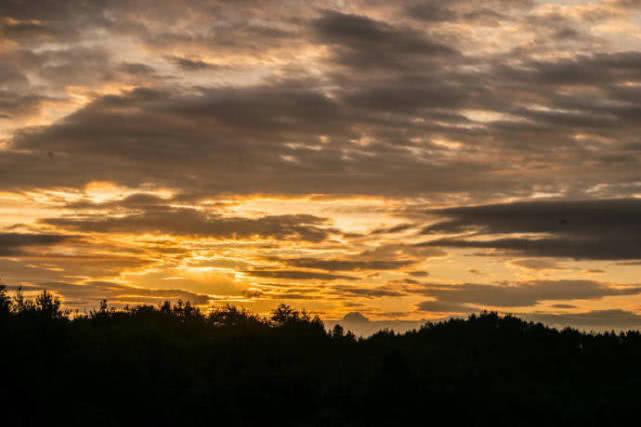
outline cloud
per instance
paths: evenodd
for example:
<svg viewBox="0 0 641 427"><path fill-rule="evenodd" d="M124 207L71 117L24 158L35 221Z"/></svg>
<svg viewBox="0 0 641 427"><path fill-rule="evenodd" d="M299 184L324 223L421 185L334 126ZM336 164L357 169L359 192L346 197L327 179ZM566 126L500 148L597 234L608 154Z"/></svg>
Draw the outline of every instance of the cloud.
<svg viewBox="0 0 641 427"><path fill-rule="evenodd" d="M421 271L413 271L408 274L414 277L426 277L430 275L430 273L429 272Z"/></svg>
<svg viewBox="0 0 641 427"><path fill-rule="evenodd" d="M512 261L511 264L520 267L527 269L534 270L562 270L566 268L556 262L552 260L548 259L521 259Z"/></svg>
<svg viewBox="0 0 641 427"><path fill-rule="evenodd" d="M114 277L152 263L156 275L178 270L178 259L207 260L215 250L242 261L240 270L292 280L336 280L369 276L369 295L407 291L379 287L392 275L397 286L421 287L406 271L413 262L446 255L442 247L516 257L513 264L532 269L553 269L566 259L640 261L638 209L634 196L640 193L641 63L635 19L639 1L545 2L522 0L428 0L329 2L320 9L299 1L157 0L149 8L149 0L70 1L0 1L0 192L30 199L28 218L37 218L20 230L82 234L84 240L5 245L0 253L20 254L24 279L50 274L52 282ZM251 214L208 203L212 200L255 194L306 195L311 207L250 206ZM347 221L342 207L327 202L338 196L371 195L389 201L394 208L362 211L366 229ZM92 181L107 181L140 193L114 202L96 203L82 197ZM427 203L433 206L478 205L426 212L440 221L424 230L421 246L413 246L426 215L415 211ZM424 308L468 310L475 302L448 301L431 296ZM554 194L560 201L481 206L503 200L520 200ZM156 244L128 238L139 233L155 234L144 239L165 239L164 235L194 237ZM141 193L165 188L186 197L164 199ZM64 245L65 257L38 251L50 245ZM248 240L258 237L271 242L211 242L235 237ZM301 252L282 251L292 241L303 247ZM194 269L229 269L213 262ZM497 290L483 289L495 301L503 301ZM4 255L3 264L16 269L15 262ZM274 263L262 271L259 259ZM451 251L452 261L462 251Z"/></svg>
<svg viewBox="0 0 641 427"><path fill-rule="evenodd" d="M641 258L641 241L638 236L641 232L641 199L618 199L612 200L525 202L519 203L445 209L430 212L436 215L449 218L427 227L422 232L427 235L456 234L460 236L443 238L422 243L426 246L458 248L483 248L500 250L528 256L547 257L561 257L590 260L628 260ZM479 240L483 235L490 239ZM459 235L470 232L474 235Z"/></svg>
<svg viewBox="0 0 641 427"><path fill-rule="evenodd" d="M551 306L552 308L563 309L574 309L578 308L574 305L568 304L552 304Z"/></svg>
<svg viewBox="0 0 641 427"><path fill-rule="evenodd" d="M426 34L406 27L401 28L360 15L349 14L328 10L312 23L318 40L333 47L336 61L343 65L358 69L377 68L400 68L414 66L439 57L448 56L454 56L458 54L456 50L440 42L429 39Z"/></svg>
<svg viewBox="0 0 641 427"><path fill-rule="evenodd" d="M66 218L50 218L42 221L47 224L82 232L117 233L150 233L222 238L250 238L255 236L282 239L297 239L316 242L325 241L332 229L322 228L328 220L310 215L292 215L266 216L255 219L235 217L226 217L189 208L173 208L156 204L153 197L139 197L125 200L125 204L134 204L146 208L143 212L119 216L105 217L101 215Z"/></svg>
<svg viewBox="0 0 641 427"><path fill-rule="evenodd" d="M175 56L171 56L167 59L182 69L186 71L198 71L216 68L214 64L209 63L200 59L194 58L188 58Z"/></svg>
<svg viewBox="0 0 641 427"><path fill-rule="evenodd" d="M0 256L19 256L25 254L24 250L25 248L42 246L52 246L63 242L71 238L71 236L60 235L56 234L38 234L16 233L0 233Z"/></svg>
<svg viewBox="0 0 641 427"><path fill-rule="evenodd" d="M340 286L334 286L333 291L343 296L354 297L361 297L370 299L388 297L398 297L405 296L406 293L396 290L387 288L383 286L375 288Z"/></svg>
<svg viewBox="0 0 641 427"><path fill-rule="evenodd" d="M542 187L582 192L606 181L612 185L633 185L631 174L638 166L634 152L639 107L637 88L626 84L638 80L638 51L610 52L578 33L593 50L561 57L553 52L568 52L562 39L551 40L545 60L534 54L534 41L510 50L511 58L484 51L486 40L469 40L437 24L453 15L459 32L471 31L483 16L509 22L531 39L550 40L525 22L539 19L560 31L570 23L580 27L591 22L573 8L565 20L532 2L485 1L482 7L459 1L433 2L403 2L394 8L369 3L360 10L316 10L288 2L286 8L274 2L211 3L188 1L188 17L173 2L159 1L152 12L139 1L89 5L72 1L60 11L49 5L38 10L22 5L2 6L14 25L74 28L81 35L68 39L98 42L95 33L122 34L150 48L146 55L125 55L117 48L94 49L72 41L55 50L34 36L29 47L0 54L0 62L12 69L5 91L0 91L0 114L11 119L38 114L54 93L58 102L72 103L68 87L90 93L102 85L114 88L111 95L93 93L84 95L90 100L64 119L39 127L19 126L10 139L11 149L0 153L3 188L82 186L96 178L133 186L150 184L207 192L333 193L409 195L458 192L472 195L478 201L496 193L525 196ZM423 9L430 26L409 22L403 11ZM184 77L184 69L208 71L196 80ZM480 120L469 111L495 116L493 120ZM541 164L556 171L554 176L541 172ZM48 152L57 153L54 161L42 162ZM556 157L545 156L546 150L559 147ZM131 18L140 16L140 8L145 9L145 22ZM34 84L34 80L46 82L47 91ZM616 141L606 146L596 143L601 139ZM168 20L167 16L182 16L185 20ZM214 71L209 58L217 58ZM509 45L510 37L498 40Z"/></svg>
<svg viewBox="0 0 641 427"><path fill-rule="evenodd" d="M282 260L288 265L301 268L317 269L329 271L351 271L374 270L395 270L416 263L412 260L351 260L329 259L329 260L310 258L296 258L292 259Z"/></svg>
<svg viewBox="0 0 641 427"><path fill-rule="evenodd" d="M333 274L296 270L254 270L250 271L244 271L243 273L254 277L283 279L294 280L339 280L355 280L358 278L347 275Z"/></svg>
<svg viewBox="0 0 641 427"><path fill-rule="evenodd" d="M595 84L605 84L612 81L637 81L641 76L639 69L641 62L641 53L634 51L606 53L599 53L588 55L581 55L567 60L540 62L530 62L519 68L502 68L506 78L526 81L530 84L575 86ZM616 106L612 109L616 112Z"/></svg>
<svg viewBox="0 0 641 427"><path fill-rule="evenodd" d="M458 18L457 13L447 6L449 2L439 2L426 1L422 2L418 2L410 5L407 10L408 14L409 15L426 22L442 22L453 21Z"/></svg>
<svg viewBox="0 0 641 427"><path fill-rule="evenodd" d="M364 135L354 128L375 126L368 112L352 111L352 107L313 88L316 82L287 80L269 85L235 88L198 88L191 92L140 89L118 96L104 96L53 125L19 132L12 140L12 150L0 153L0 169L13 171L2 181L7 188L31 186L83 186L94 180L107 180L134 187L149 183L195 192L288 193L401 193L423 191L446 191L474 187L494 187L492 174L473 176L489 169L482 164L451 160L446 165L426 160L413 154L404 144L394 145L383 140L364 146L354 144ZM52 161L42 162L42 156L49 152L57 154ZM454 173L454 168L469 170L469 175ZM368 101L373 109L377 103Z"/></svg>
<svg viewBox="0 0 641 427"><path fill-rule="evenodd" d="M585 300L592 300L612 296L628 296L641 294L641 286L616 286L588 280L548 280L546 281L533 281L510 285L463 284L453 285L425 284L413 290L414 292L434 298L435 301L429 301L419 307L429 310L437 306L443 308L455 308L464 305L500 307L523 307L534 306L544 301Z"/></svg>
<svg viewBox="0 0 641 427"><path fill-rule="evenodd" d="M476 4L472 4L463 0L421 0L419 1L408 1L406 7L406 12L408 16L422 21L434 24L445 23L470 23L490 25L492 23L515 20L510 13L514 14L515 12L525 10L531 10L534 4L531 0L496 0L484 1L482 5Z"/></svg>
<svg viewBox="0 0 641 427"><path fill-rule="evenodd" d="M208 296L181 290L164 290L140 288L109 282L91 282L84 284L79 284L53 282L21 286L26 291L34 291L49 290L63 297L65 305L72 307L87 307L92 305L96 306L101 299L107 299L110 305L122 306L128 304L159 304L167 300L174 301L179 299L199 305L207 304L210 300Z"/></svg>
<svg viewBox="0 0 641 427"><path fill-rule="evenodd" d="M421 311L429 312L444 313L454 313L458 314L465 313L472 313L478 311L476 308L467 306L465 304L445 302L437 300L431 301L425 301L421 302L417 305L417 309Z"/></svg>
<svg viewBox="0 0 641 427"><path fill-rule="evenodd" d="M617 309L611 309L609 310L597 310L586 312L559 314L547 313L523 314L522 316L527 319L559 327L568 327L568 326L591 330L607 330L616 329L627 330L632 329L637 330L641 328L641 316L633 312Z"/></svg>

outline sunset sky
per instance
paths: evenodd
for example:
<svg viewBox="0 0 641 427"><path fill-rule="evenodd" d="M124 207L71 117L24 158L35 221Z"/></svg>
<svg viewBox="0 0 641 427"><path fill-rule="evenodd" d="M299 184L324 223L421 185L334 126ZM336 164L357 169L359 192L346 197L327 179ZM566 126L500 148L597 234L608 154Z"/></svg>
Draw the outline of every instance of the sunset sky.
<svg viewBox="0 0 641 427"><path fill-rule="evenodd" d="M236 1L200 0L2 0L0 8L0 282L31 294L46 288L60 296L69 309L88 310L103 298L117 306L182 299L206 307L231 303L263 314L283 302L333 320L356 311L375 322L441 319L487 309L557 324L591 328L641 328L641 1L432 0Z"/></svg>

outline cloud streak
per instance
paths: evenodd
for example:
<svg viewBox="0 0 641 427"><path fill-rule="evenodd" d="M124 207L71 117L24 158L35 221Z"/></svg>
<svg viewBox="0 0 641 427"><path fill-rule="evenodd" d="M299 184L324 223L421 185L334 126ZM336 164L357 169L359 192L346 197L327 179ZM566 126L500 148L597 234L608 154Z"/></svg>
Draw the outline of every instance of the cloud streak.
<svg viewBox="0 0 641 427"><path fill-rule="evenodd" d="M602 283L586 280L550 280L521 283L516 285L495 285L477 284L443 285L426 284L418 289L418 293L432 297L442 306L455 307L459 305L470 304L474 306L509 307L522 307L533 306L545 301L582 300L600 299L611 296L628 296L641 294L641 287L637 286L616 287ZM433 308L432 302L428 302L421 308L428 309Z"/></svg>
<svg viewBox="0 0 641 427"><path fill-rule="evenodd" d="M16 233L0 233L0 256L17 256L25 254L25 249L32 247L45 247L55 245L69 239L71 236L60 235L56 234L38 234Z"/></svg>
<svg viewBox="0 0 641 427"><path fill-rule="evenodd" d="M459 234L460 236L443 238L422 243L422 245L456 248L471 248L494 249L538 257L562 257L598 260L641 259L641 241L638 237L641 230L641 199L620 199L615 200L525 202L519 203L445 209L432 212L450 218L429 226L423 230L423 234ZM527 234L527 237L513 237L517 234ZM482 241L478 237L490 237ZM460 235L470 232L474 235Z"/></svg>

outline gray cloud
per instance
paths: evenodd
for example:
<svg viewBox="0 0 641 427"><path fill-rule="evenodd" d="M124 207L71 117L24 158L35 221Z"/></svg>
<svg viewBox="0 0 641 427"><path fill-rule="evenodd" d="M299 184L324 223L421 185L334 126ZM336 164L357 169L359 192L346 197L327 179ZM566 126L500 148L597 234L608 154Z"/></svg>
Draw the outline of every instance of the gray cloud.
<svg viewBox="0 0 641 427"><path fill-rule="evenodd" d="M330 271L349 271L372 270L395 270L415 263L415 261L409 260L347 260L333 259L329 260L310 258L298 258L294 259L280 260L291 266L303 268L318 269Z"/></svg>
<svg viewBox="0 0 641 427"><path fill-rule="evenodd" d="M533 306L543 301L584 300L599 299L610 296L624 296L641 294L641 287L637 286L615 287L607 284L586 280L551 280L549 281L533 281L511 286L507 285L466 284L456 285L444 285L426 284L416 289L417 293L433 297L436 301L429 301L419 307L429 310L435 306L452 308L452 311L460 311L455 308L470 304L475 306L520 307Z"/></svg>
<svg viewBox="0 0 641 427"><path fill-rule="evenodd" d="M499 21L508 21L511 19L510 14L516 11L526 11L532 8L534 2L530 0L496 0L484 1L481 5L475 4L462 0L420 0L406 2L406 11L407 15L419 20L435 24L445 22L473 22L477 24L486 24L495 23Z"/></svg>
<svg viewBox="0 0 641 427"><path fill-rule="evenodd" d="M405 28L399 28L384 22L374 20L366 16L342 13L335 11L326 11L312 23L320 42L333 46L336 55L335 60L343 65L355 68L390 68L394 69L415 66L438 57L447 56L454 56L458 54L456 50L440 42L429 39L425 33Z"/></svg>
<svg viewBox="0 0 641 427"><path fill-rule="evenodd" d="M92 305L96 306L101 299L107 299L110 304L118 306L129 304L159 304L166 300L175 301L179 299L200 305L207 304L211 299L207 296L182 290L148 289L138 288L111 282L91 282L84 284L78 284L54 282L26 285L21 287L26 291L33 291L48 290L60 295L64 298L64 304L73 307L77 306L84 307Z"/></svg>
<svg viewBox="0 0 641 427"><path fill-rule="evenodd" d="M25 36L60 23L94 41L97 28L145 43L163 62L168 59L184 69L212 71L207 58L230 53L255 58L276 48L326 47L330 56L318 59L322 76L295 62L251 85L215 84L192 87L178 75L160 75L156 63L133 62L106 48L96 49L69 42L53 49L34 35L30 46L0 56L13 69L4 92L0 91L0 116L12 118L36 113L49 98L32 80L46 81L47 91L63 97L67 85L124 84L138 88L120 95L99 97L80 110L51 126L19 130L11 140L12 150L0 152L0 173L4 187L81 186L94 179L107 179L130 185L150 183L192 190L224 192L415 194L456 192L472 194L478 201L496 193L527 196L537 188L583 192L605 181L632 194L639 160L636 137L641 109L635 87L622 85L639 80L637 51L606 52L580 32L573 33L595 51L580 51L573 59L533 60L534 44L511 51L511 56L459 54L466 41L440 28L409 23L405 10L424 10L416 16L433 24L454 19L457 24L476 25L485 19L505 20L560 48L570 31L597 18L578 14L576 18L529 14L535 2L485 1L482 7L459 1L408 1L390 9L369 1L360 14L301 7L298 3L254 2L188 2L190 27L182 27L166 17L182 15L174 2L159 1L151 12L144 1L79 3L72 0L60 11L47 2L37 8L21 4L2 5L7 26L25 26ZM490 122L479 122L465 113L471 108L507 116ZM567 35L553 39L535 29L548 26ZM59 154L54 161L42 162L48 152ZM232 63L224 73L243 73ZM557 170L554 175L542 173L542 165ZM131 19L144 9L146 21ZM617 142L605 146L598 142L604 138ZM60 34L48 36L58 41L67 40ZM577 133L589 141L577 144ZM555 148L555 156L545 155Z"/></svg>
<svg viewBox="0 0 641 427"><path fill-rule="evenodd" d="M472 313L478 311L478 309L460 303L439 301L440 300L435 300L431 301L425 301L421 302L417 305L417 309L421 311L429 312L444 313Z"/></svg>
<svg viewBox="0 0 641 427"><path fill-rule="evenodd" d="M641 62L641 53L636 51L629 51L625 52L605 53L597 53L589 55L580 55L568 60L541 62L530 61L518 68L501 68L506 77L532 84L550 85L554 86L559 85L571 86L601 84L608 86L611 82L622 81L638 81L641 77L639 66Z"/></svg>
<svg viewBox="0 0 641 427"><path fill-rule="evenodd" d="M51 246L68 240L71 236L68 236L56 234L39 234L17 233L0 233L0 256L18 256L24 254L24 249L29 247L46 246Z"/></svg>
<svg viewBox="0 0 641 427"><path fill-rule="evenodd" d="M115 232L138 233L162 233L193 236L223 238L248 238L256 236L284 239L298 239L316 242L324 241L333 229L322 227L328 223L326 219L308 215L294 215L264 216L256 219L236 217L226 217L190 208L176 208L160 205L154 205L155 198L138 195L136 199L128 198L124 204L144 206L146 210L121 216L86 215L88 216L51 218L42 221L47 224L78 231L106 233Z"/></svg>
<svg viewBox="0 0 641 427"><path fill-rule="evenodd" d="M537 258L533 259L524 259L512 261L512 264L524 268L534 270L561 270L565 268L557 263L556 261L549 259L544 259Z"/></svg>
<svg viewBox="0 0 641 427"><path fill-rule="evenodd" d="M626 260L641 260L639 209L635 200L608 200L638 195L641 160L641 54L629 34L603 33L600 24L629 26L639 1L625 0L597 2L585 7L547 5L527 0L491 0L480 3L461 0L427 0L331 2L322 10L296 0L275 1L169 0L39 1L0 1L0 190L15 191L67 187L80 190L90 181L105 180L132 187L165 188L196 195L252 193L307 194L367 194L477 204L500 199L525 199L535 194L558 194L565 199L599 199L587 202L550 202L452 209L428 212L444 220L426 229L424 245L405 248L403 257L379 253L356 257L286 260L293 270L268 270L261 274L333 280L330 273L405 268L404 260L443 254L437 247L484 249L526 257ZM41 222L80 233L143 232L212 237L255 236L323 243L335 232L324 219L301 214L242 218L177 207L179 203L136 194L122 201L100 204L83 201L67 205L74 213ZM424 308L468 310L473 301L451 301L444 299L425 302ZM371 238L388 239L395 233L412 234L417 224L376 229ZM551 268L550 261L526 259L516 264L532 268ZM466 289L490 294L493 301L505 302L500 290ZM513 298L526 303L538 299L519 290ZM20 253L31 246L14 243L5 253ZM109 265L131 260L104 260Z"/></svg>
<svg viewBox="0 0 641 427"><path fill-rule="evenodd" d="M385 287L369 288L356 287L342 286L334 286L333 291L343 296L352 297L360 297L372 299L374 298L393 297L399 297L404 296L407 294L398 290L390 289Z"/></svg>
<svg viewBox="0 0 641 427"><path fill-rule="evenodd" d="M114 180L131 186L149 182L196 191L283 192L386 193L460 190L472 186L493 188L495 177L488 173L483 179L453 174L453 166L463 168L473 173L489 170L479 163L461 161L445 165L417 158L406 147L377 143L362 148L350 141L362 137L353 128L362 119L337 101L313 89L301 87L306 83L286 81L263 87L202 89L195 94L174 94L157 90L139 89L123 96L105 96L51 127L20 132L13 140L13 150L0 154L0 169L14 172L6 175L5 186L82 185L95 179ZM47 152L57 153L55 161L41 162ZM321 145L320 136L328 137L330 142ZM298 141L299 147L291 147L287 141Z"/></svg>
<svg viewBox="0 0 641 427"><path fill-rule="evenodd" d="M216 65L207 62L200 59L194 58L179 57L177 56L172 56L167 59L182 69L186 71L198 71L216 68Z"/></svg>
<svg viewBox="0 0 641 427"><path fill-rule="evenodd" d="M413 271L408 273L414 277L426 277L430 275L430 273L429 272L421 271Z"/></svg>
<svg viewBox="0 0 641 427"><path fill-rule="evenodd" d="M549 313L523 314L522 317L531 320L559 327L576 327L583 329L599 331L616 329L621 330L626 330L633 329L637 330L641 328L641 316L636 313L628 311L615 309L609 310L597 310L588 312L559 314Z"/></svg>
<svg viewBox="0 0 641 427"><path fill-rule="evenodd" d="M358 278L348 275L334 274L296 270L252 270L243 272L246 274L254 277L284 279L299 280L355 280Z"/></svg>
<svg viewBox="0 0 641 427"><path fill-rule="evenodd" d="M431 212L450 219L439 222L424 229L424 234L458 234L473 231L473 236L456 236L426 242L421 245L460 248L486 248L510 251L522 255L545 257L567 257L579 259L594 259L609 260L641 258L641 241L638 236L641 232L641 199L619 199L613 200L529 202L445 209ZM534 237L511 237L517 233L531 233ZM475 240L480 236L490 236L490 240Z"/></svg>

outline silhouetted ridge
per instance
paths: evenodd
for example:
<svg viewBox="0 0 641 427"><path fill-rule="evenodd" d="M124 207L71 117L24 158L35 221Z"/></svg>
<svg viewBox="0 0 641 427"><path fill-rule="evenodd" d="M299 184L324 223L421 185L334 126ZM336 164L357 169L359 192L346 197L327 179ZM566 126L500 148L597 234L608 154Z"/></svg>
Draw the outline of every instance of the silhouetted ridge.
<svg viewBox="0 0 641 427"><path fill-rule="evenodd" d="M181 425L378 426L463 424L472 426L621 425L636 411L641 380L641 338L639 332L587 334L571 329L557 330L513 317L488 313L432 324L402 335L383 330L366 339L356 337L337 325L328 333L320 319L281 304L267 319L229 305L204 314L189 303L164 304L158 308L145 305L116 311L103 301L95 311L73 318L61 310L60 302L46 291L32 302L20 296L11 299L0 286L0 337L2 341L0 394L3 426L65 425L70 426Z"/></svg>

